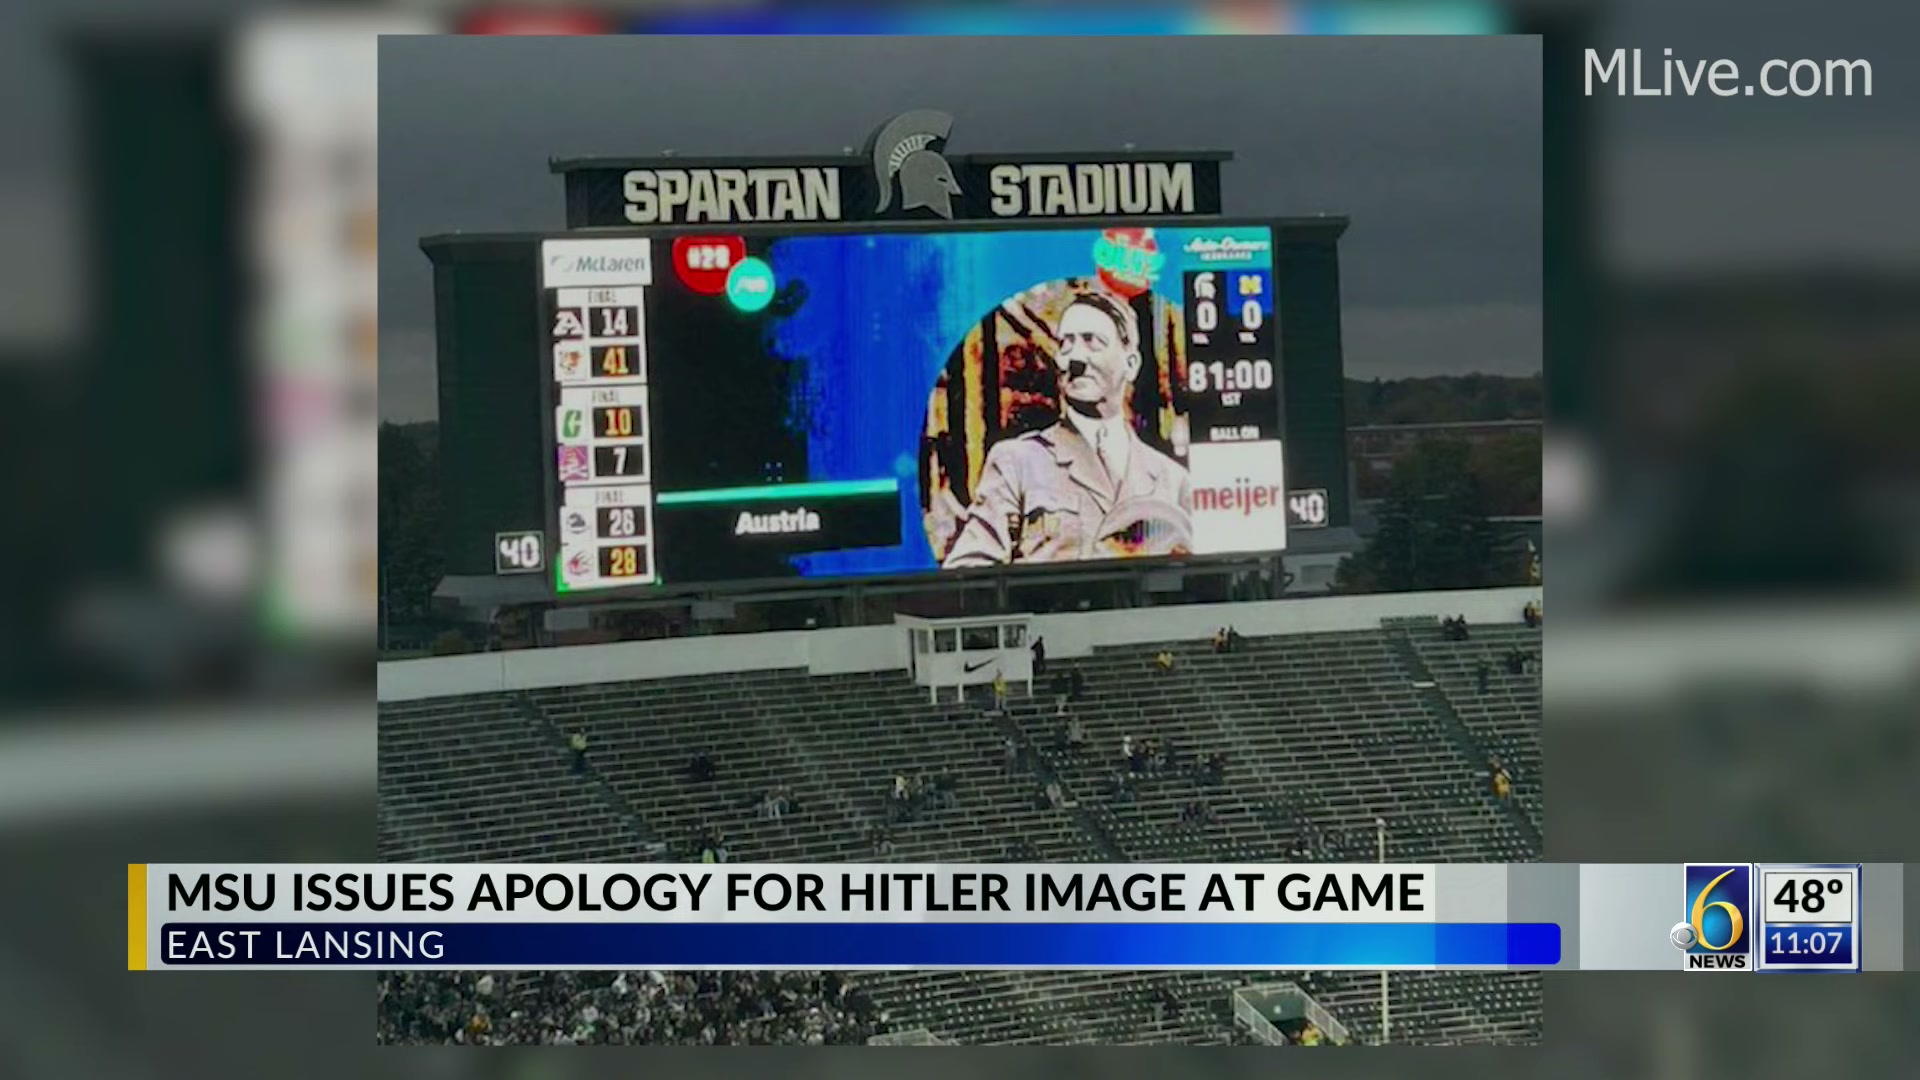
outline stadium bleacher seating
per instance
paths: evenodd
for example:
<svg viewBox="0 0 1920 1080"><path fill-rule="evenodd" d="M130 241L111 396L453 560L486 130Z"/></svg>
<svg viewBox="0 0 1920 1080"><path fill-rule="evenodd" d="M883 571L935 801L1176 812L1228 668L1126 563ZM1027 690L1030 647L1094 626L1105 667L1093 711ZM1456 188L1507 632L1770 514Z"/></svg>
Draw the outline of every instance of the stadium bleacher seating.
<svg viewBox="0 0 1920 1080"><path fill-rule="evenodd" d="M1542 637L1540 631L1517 623L1472 627L1467 642L1450 641L1433 632L1411 631L1408 638L1470 733L1488 753L1508 766L1513 780L1513 798L1538 831L1542 821L1541 681L1538 673L1509 674L1503 659L1515 648L1539 657ZM1489 670L1487 693L1479 693L1477 669L1483 662Z"/></svg>
<svg viewBox="0 0 1920 1080"><path fill-rule="evenodd" d="M1538 675L1510 676L1496 664L1498 694L1476 695L1473 666L1482 652L1539 636L1520 627L1477 627L1468 645L1441 642L1436 626L1242 639L1230 654L1190 641L1108 650L1057 664L1085 675L1085 699L1071 706L1089 740L1082 754L1059 748L1062 720L1045 678L999 717L969 705L935 705L900 672L813 677L803 670L741 672L380 705L381 852L383 859L589 861L698 858L699 833L723 835L729 861L1374 861L1380 819L1392 861L1523 861L1540 857L1535 844L1487 791L1485 768L1422 702L1393 646L1396 633L1408 636L1473 737L1514 765L1519 782L1538 785ZM945 1042L976 1044L1222 1044L1246 1041L1233 1022L1231 988L1275 973L893 972L859 976L896 1031L923 1028ZM1395 973L1390 983L1393 1042L1527 1042L1540 1033L1540 977L1525 974ZM1363 1042L1377 1038L1378 978L1368 973L1291 974ZM888 793L894 776L950 778L957 803L889 824ZM1124 736L1170 745L1176 760L1120 801L1111 797ZM573 773L564 739L577 730L590 738L588 775ZM774 785L790 792L792 812L770 820L756 806ZM1228 762L1217 784L1183 766L1218 751ZM420 1041L419 1027L382 1016L387 1041ZM1036 798L1047 778L1059 779L1067 805L1039 809ZM717 775L703 784L687 774L696 752L711 756ZM1203 799L1214 823L1183 823L1181 809ZM1162 673L1148 659L1163 649L1175 654L1174 670ZM873 840L884 829L892 850L877 856ZM1021 754L1011 769L1003 748L1011 737ZM420 998L416 977L394 1002ZM1537 786L1515 788L1527 794L1537 824Z"/></svg>
<svg viewBox="0 0 1920 1080"><path fill-rule="evenodd" d="M615 861L635 858L632 829L569 772L562 749L508 695L480 695L382 706L379 713L379 853L383 859L426 861Z"/></svg>

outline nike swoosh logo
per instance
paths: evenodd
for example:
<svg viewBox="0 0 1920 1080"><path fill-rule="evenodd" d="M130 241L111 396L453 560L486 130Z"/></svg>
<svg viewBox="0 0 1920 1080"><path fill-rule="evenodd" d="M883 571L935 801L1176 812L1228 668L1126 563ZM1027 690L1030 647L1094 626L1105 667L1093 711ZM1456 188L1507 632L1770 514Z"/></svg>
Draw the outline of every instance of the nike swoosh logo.
<svg viewBox="0 0 1920 1080"><path fill-rule="evenodd" d="M996 661L990 658L977 664L963 666L966 673L975 672Z"/></svg>

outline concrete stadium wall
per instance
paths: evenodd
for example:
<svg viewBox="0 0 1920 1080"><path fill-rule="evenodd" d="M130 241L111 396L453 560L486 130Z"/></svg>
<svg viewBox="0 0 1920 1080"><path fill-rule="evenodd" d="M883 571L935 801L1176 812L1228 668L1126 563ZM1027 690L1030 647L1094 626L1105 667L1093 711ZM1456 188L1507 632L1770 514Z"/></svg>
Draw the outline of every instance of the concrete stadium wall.
<svg viewBox="0 0 1920 1080"><path fill-rule="evenodd" d="M804 669L820 675L906 669L907 635L895 626L880 626L699 637L505 652L379 663L377 699L394 701L751 670ZM1534 587L1450 592L1303 599L1208 605L1193 605L1035 616L1034 632L1046 639L1049 659L1085 656L1097 648L1206 637L1222 625L1231 625L1248 637L1377 629L1383 617L1464 615L1471 623L1512 623L1528 600L1542 601L1542 589Z"/></svg>

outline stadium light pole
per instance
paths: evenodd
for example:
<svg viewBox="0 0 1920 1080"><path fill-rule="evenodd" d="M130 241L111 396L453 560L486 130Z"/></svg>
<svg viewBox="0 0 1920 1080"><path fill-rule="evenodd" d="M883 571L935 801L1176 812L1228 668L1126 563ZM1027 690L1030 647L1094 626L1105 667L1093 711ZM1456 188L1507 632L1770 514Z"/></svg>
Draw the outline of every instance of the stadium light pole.
<svg viewBox="0 0 1920 1080"><path fill-rule="evenodd" d="M1380 1003L1381 1045L1389 1045L1390 1033L1389 990L1389 972L1384 969L1380 973ZM1386 823L1383 817L1376 817L1376 832L1378 859L1381 864L1387 863Z"/></svg>

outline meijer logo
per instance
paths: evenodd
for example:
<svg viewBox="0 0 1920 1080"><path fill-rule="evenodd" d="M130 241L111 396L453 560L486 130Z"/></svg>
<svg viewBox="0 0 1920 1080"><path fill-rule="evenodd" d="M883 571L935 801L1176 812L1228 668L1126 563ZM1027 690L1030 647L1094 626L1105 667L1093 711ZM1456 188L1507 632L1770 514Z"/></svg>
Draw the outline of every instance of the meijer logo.
<svg viewBox="0 0 1920 1080"><path fill-rule="evenodd" d="M551 288L590 286L651 285L651 260L650 241L643 239L607 239L603 240L556 240L543 243L544 287Z"/></svg>
<svg viewBox="0 0 1920 1080"><path fill-rule="evenodd" d="M1197 486L1192 491L1193 508L1198 511L1219 511L1236 512L1246 517L1257 511L1282 506L1284 493L1280 484L1256 482L1246 477L1239 477L1227 485Z"/></svg>

